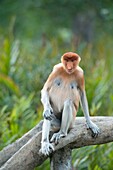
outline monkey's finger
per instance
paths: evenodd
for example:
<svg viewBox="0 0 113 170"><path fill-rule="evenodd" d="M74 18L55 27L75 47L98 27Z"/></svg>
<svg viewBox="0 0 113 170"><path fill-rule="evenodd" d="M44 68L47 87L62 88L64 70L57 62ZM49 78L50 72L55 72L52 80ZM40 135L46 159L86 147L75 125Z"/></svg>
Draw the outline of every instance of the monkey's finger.
<svg viewBox="0 0 113 170"><path fill-rule="evenodd" d="M94 138L98 137L99 134L97 133L92 133L92 137Z"/></svg>
<svg viewBox="0 0 113 170"><path fill-rule="evenodd" d="M44 115L44 118L51 121L52 119L50 115Z"/></svg>
<svg viewBox="0 0 113 170"><path fill-rule="evenodd" d="M58 144L59 138L60 140L60 135L58 134L54 134L51 139L50 142L55 142L53 143Z"/></svg>
<svg viewBox="0 0 113 170"><path fill-rule="evenodd" d="M45 150L45 154L46 156L49 155L49 151L47 147Z"/></svg>
<svg viewBox="0 0 113 170"><path fill-rule="evenodd" d="M50 142L54 142L56 134L53 134L52 138L51 138Z"/></svg>
<svg viewBox="0 0 113 170"><path fill-rule="evenodd" d="M100 133L100 129L99 128L97 129L93 129L95 130L90 129L92 130L92 137L96 138L96 136L97 138Z"/></svg>
<svg viewBox="0 0 113 170"><path fill-rule="evenodd" d="M99 134L100 132L100 128L97 127L95 130L95 133Z"/></svg>
<svg viewBox="0 0 113 170"><path fill-rule="evenodd" d="M48 144L45 148L45 153L43 154L48 155L49 155L49 146Z"/></svg>
<svg viewBox="0 0 113 170"><path fill-rule="evenodd" d="M56 146L59 142L59 139L61 138L57 137L56 137L55 142Z"/></svg>
<svg viewBox="0 0 113 170"><path fill-rule="evenodd" d="M51 114L50 117L51 120L56 118L54 114Z"/></svg>
<svg viewBox="0 0 113 170"><path fill-rule="evenodd" d="M54 146L52 144L49 146L52 151L54 151Z"/></svg>
<svg viewBox="0 0 113 170"><path fill-rule="evenodd" d="M48 116L44 116L45 119L47 120L51 120Z"/></svg>
<svg viewBox="0 0 113 170"><path fill-rule="evenodd" d="M39 154L42 154L42 149L40 149L39 152Z"/></svg>
<svg viewBox="0 0 113 170"><path fill-rule="evenodd" d="M48 155L53 151L54 151L54 148L52 144L51 144L47 147L46 148L46 152L45 150L47 156Z"/></svg>

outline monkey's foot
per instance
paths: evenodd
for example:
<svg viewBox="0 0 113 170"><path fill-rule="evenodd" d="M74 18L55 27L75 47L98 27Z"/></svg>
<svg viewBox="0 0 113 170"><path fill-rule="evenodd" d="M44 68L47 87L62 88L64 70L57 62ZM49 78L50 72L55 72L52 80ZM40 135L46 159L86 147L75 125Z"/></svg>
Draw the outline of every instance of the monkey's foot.
<svg viewBox="0 0 113 170"><path fill-rule="evenodd" d="M52 144L48 142L42 142L40 152L46 156L47 155L49 155L53 150L54 152L54 148Z"/></svg>
<svg viewBox="0 0 113 170"><path fill-rule="evenodd" d="M60 139L61 138L66 136L67 135L62 132L60 130L58 133L54 133L50 141L50 142L54 142L55 144L59 144L58 143Z"/></svg>
<svg viewBox="0 0 113 170"><path fill-rule="evenodd" d="M100 132L100 130L98 126L94 123L91 121L87 123L87 128L91 129L91 130L93 134L92 135L93 137L97 137Z"/></svg>

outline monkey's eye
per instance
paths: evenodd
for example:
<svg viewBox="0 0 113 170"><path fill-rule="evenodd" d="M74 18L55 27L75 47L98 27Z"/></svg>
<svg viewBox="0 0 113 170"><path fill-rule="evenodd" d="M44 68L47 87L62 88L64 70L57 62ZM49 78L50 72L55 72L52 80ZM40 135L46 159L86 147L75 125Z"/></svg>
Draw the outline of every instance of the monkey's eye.
<svg viewBox="0 0 113 170"><path fill-rule="evenodd" d="M72 59L71 62L74 62L75 60L76 59Z"/></svg>
<svg viewBox="0 0 113 170"><path fill-rule="evenodd" d="M69 62L69 60L67 59L64 60L67 62Z"/></svg>

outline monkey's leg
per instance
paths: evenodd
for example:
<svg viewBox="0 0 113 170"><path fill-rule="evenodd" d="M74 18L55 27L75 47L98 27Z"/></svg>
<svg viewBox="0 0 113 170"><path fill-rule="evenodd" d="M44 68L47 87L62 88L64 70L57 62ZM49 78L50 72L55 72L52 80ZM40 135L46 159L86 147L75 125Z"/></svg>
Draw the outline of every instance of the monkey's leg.
<svg viewBox="0 0 113 170"><path fill-rule="evenodd" d="M42 135L41 148L40 152L45 155L49 155L49 154L53 149L54 151L54 149L53 145L49 142L49 134L50 130L51 122L50 120L44 119L42 131Z"/></svg>
<svg viewBox="0 0 113 170"><path fill-rule="evenodd" d="M55 144L57 144L60 138L63 137L67 136L67 133L70 127L72 122L73 122L73 115L74 107L72 101L69 99L64 102L64 107L62 115L61 127L59 132L58 133L54 133L51 139L51 142L55 142Z"/></svg>

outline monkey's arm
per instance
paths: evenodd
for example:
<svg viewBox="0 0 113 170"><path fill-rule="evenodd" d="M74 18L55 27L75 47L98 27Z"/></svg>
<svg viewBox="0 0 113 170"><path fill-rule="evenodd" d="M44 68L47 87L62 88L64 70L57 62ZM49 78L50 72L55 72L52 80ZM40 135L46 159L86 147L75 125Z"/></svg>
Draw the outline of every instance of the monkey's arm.
<svg viewBox="0 0 113 170"><path fill-rule="evenodd" d="M80 94L81 100L81 104L84 114L84 115L86 119L87 127L90 128L93 133L93 137L95 137L99 134L99 130L98 126L91 121L89 114L88 104L85 90L83 90L79 93L82 93Z"/></svg>
<svg viewBox="0 0 113 170"><path fill-rule="evenodd" d="M52 72L49 76L45 84L44 85L43 89L41 91L41 101L43 105L44 109L43 115L45 119L50 120L52 119L53 115L53 110L50 103L49 91L51 88L53 84L53 80L55 75L54 76L54 72Z"/></svg>
<svg viewBox="0 0 113 170"><path fill-rule="evenodd" d="M43 115L45 119L51 120L52 118L53 109L52 108L50 102L48 91L44 88L41 90L41 101L43 105L44 109Z"/></svg>
<svg viewBox="0 0 113 170"><path fill-rule="evenodd" d="M86 119L87 127L90 128L93 133L94 138L95 137L99 134L99 130L98 126L91 121L89 114L88 104L85 90L85 87L84 74L85 73L81 72L79 77L78 84L80 92L80 100L81 98L80 102L83 110L84 115Z"/></svg>
<svg viewBox="0 0 113 170"><path fill-rule="evenodd" d="M43 105L44 109L43 113L44 119L42 131L42 135L41 146L40 152L44 154L45 155L49 155L49 154L53 149L54 151L54 149L53 145L49 142L49 135L50 129L53 110L50 103L49 92L50 89L52 85L52 75L51 73L45 84L44 85L43 89L41 91L41 101Z"/></svg>
<svg viewBox="0 0 113 170"><path fill-rule="evenodd" d="M44 87L41 92L41 101L43 105L44 109L43 113L44 119L42 131L42 137L41 144L41 148L40 152L44 154L45 155L49 155L49 154L53 149L54 151L54 148L52 144L50 144L49 139L49 135L51 122L53 110L50 104L48 91L47 91L46 87Z"/></svg>

